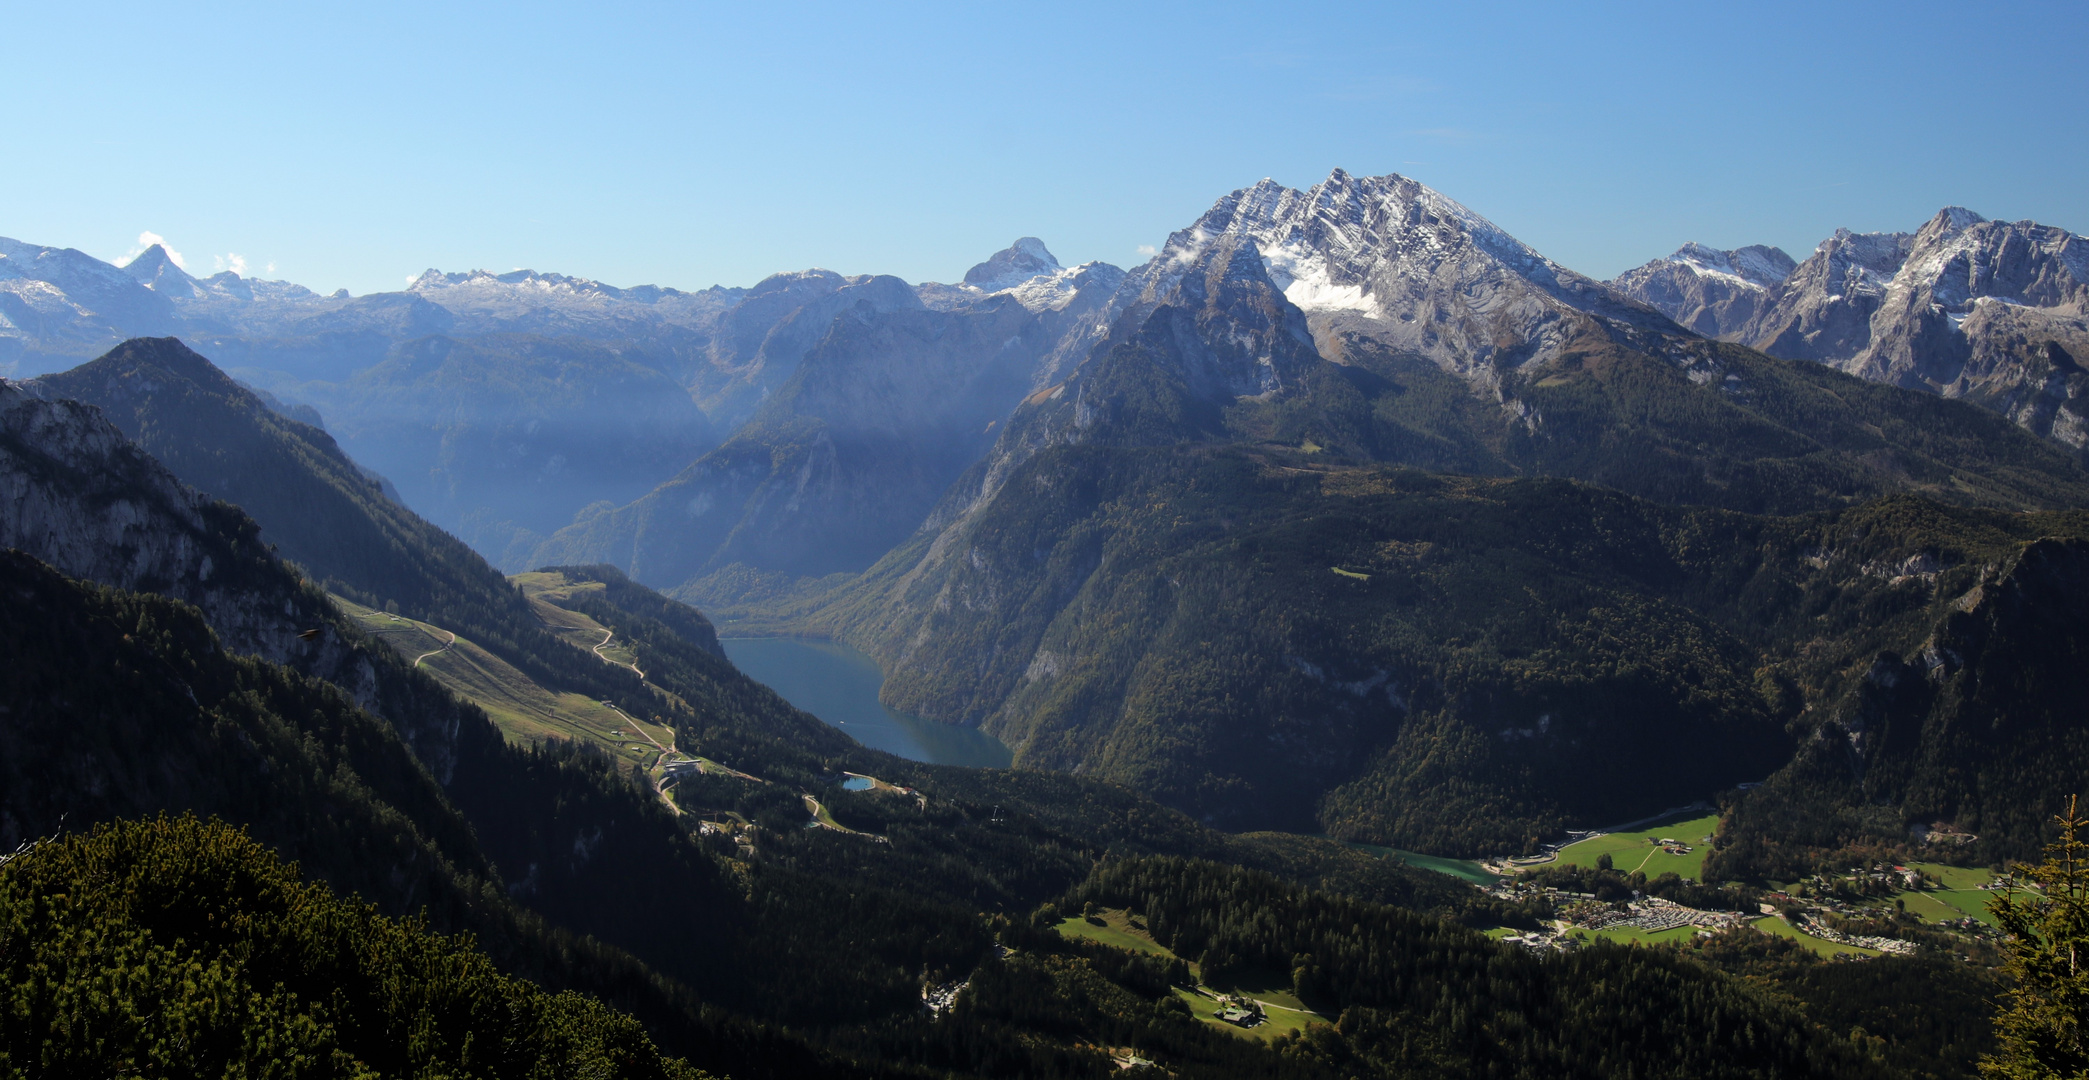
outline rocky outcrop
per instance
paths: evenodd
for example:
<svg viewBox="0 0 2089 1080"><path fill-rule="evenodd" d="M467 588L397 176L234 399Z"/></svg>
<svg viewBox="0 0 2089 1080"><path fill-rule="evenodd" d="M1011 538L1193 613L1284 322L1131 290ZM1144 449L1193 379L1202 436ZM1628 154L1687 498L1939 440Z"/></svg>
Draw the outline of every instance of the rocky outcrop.
<svg viewBox="0 0 2089 1080"><path fill-rule="evenodd" d="M964 283L989 292L1013 288L1036 277L1054 274L1061 269L1059 262L1037 237L1022 237L1010 246L969 269L963 279Z"/></svg>
<svg viewBox="0 0 2089 1080"><path fill-rule="evenodd" d="M1794 272L1797 264L1781 249L1756 245L1725 251L1690 242L1671 255L1626 272L1607 283L1612 289L1664 312L1680 324L1704 336L1732 340L1755 318L1781 283Z"/></svg>
<svg viewBox="0 0 2089 1080"><path fill-rule="evenodd" d="M2028 221L1992 222L1963 207L1946 207L1914 233L1853 233L1841 229L1781 280L1766 285L1730 257L1744 253L1707 252L1693 245L1622 276L1611 284L1703 334L1737 341L1779 357L1817 361L1874 381L1964 399L2002 413L2026 428L2080 452L2089 447L2089 385L2077 364L2089 348L2089 240L2060 228ZM1729 257L1726 269L1704 257Z"/></svg>

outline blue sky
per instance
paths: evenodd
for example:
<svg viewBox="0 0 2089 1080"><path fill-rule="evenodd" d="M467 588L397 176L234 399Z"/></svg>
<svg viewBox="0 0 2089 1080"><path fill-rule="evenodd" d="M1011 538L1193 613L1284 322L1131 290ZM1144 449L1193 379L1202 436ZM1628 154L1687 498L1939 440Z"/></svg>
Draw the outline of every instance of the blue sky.
<svg viewBox="0 0 2089 1080"><path fill-rule="evenodd" d="M750 284L770 272L814 266L946 281L1020 234L1037 234L1066 262L1101 259L1127 266L1226 192L1266 176L1303 188L1338 166L1360 174L1404 172L1454 197L1564 264L1604 277L1695 240L1720 246L1774 242L1800 258L1836 227L1911 230L1946 203L2089 231L2089 4L1086 4L396 5L8 5L7 165L0 167L0 234L119 258L147 231L166 237L194 273L243 262L249 273L360 293L397 288L425 267L554 270L621 284Z"/></svg>

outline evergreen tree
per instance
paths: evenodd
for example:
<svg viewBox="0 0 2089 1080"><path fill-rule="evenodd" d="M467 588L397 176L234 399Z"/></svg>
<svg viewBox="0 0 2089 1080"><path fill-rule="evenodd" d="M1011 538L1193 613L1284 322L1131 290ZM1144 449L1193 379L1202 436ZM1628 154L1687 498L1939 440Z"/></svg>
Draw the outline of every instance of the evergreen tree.
<svg viewBox="0 0 2089 1080"><path fill-rule="evenodd" d="M2089 1018L2089 845L2078 834L2085 823L2072 796L2059 820L2060 831L2038 866L2019 866L2016 873L2037 887L2039 892L2002 891L1988 905L2008 938L2007 968L2017 985L2004 995L2005 1007L1995 1019L2000 1052L1982 1061L1982 1074L1995 1080L2038 1080L2089 1076L2089 1042L2085 1042L2085 1018Z"/></svg>

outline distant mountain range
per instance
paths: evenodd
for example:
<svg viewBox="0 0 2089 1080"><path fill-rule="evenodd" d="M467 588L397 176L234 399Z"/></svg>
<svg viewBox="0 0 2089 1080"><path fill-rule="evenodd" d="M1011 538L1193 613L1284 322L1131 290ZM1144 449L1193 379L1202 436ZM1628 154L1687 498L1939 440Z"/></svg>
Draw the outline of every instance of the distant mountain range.
<svg viewBox="0 0 2089 1080"><path fill-rule="evenodd" d="M1406 461L1466 472L1528 471L1502 440L1545 419L1514 377L1596 336L1639 349L1671 331L1648 307L1701 335L1984 406L2078 453L2089 445L2085 382L2074 361L2089 345L2089 245L2050 225L1992 222L1952 207L1913 234L1836 234L1801 264L1772 247L1720 251L1693 244L1602 284L1560 267L1456 202L1406 177L1357 178L1339 171L1304 192L1267 181L1224 198L1170 249L1129 275L1102 263L1063 269L1041 241L1026 237L946 285L814 270L777 275L749 288L619 288L557 274L426 271L402 292L353 297L227 273L195 278L156 244L120 268L75 251L0 240L0 372L22 376L74 365L129 337L177 334L236 376L293 407L312 408L360 463L394 482L404 499L511 570L562 552L609 557L669 584L736 565L792 575L861 568L924 512L951 475L984 451L978 435L1010 412L1006 392L903 423L922 426L900 446L832 459L895 477L862 485L819 464L823 446L845 447L863 423L821 384L882 376L878 413L871 423L902 423L891 402L939 400L953 379L977 395L982 377L1042 389L1059 383L1156 288L1164 291L1190 246L1229 235L1252 242L1274 287L1307 317L1317 351L1355 376L1370 370L1398 384ZM1010 297L1033 317L991 361L980 355L997 319L986 300ZM826 539L862 496L889 522L835 549ZM910 368L907 334L963 359L959 369ZM800 363L838 329L805 386L791 385ZM1492 407L1518 419L1502 430L1478 415ZM686 522L657 509L679 493ZM804 513L803 543L769 541L792 532Z"/></svg>
<svg viewBox="0 0 2089 1080"><path fill-rule="evenodd" d="M2059 228L2031 222L1992 222L1962 207L1947 207L1914 232L1857 234L1841 229L1799 264L1775 248L1749 247L1726 253L1693 244L1611 281L1616 290L1652 305L1705 336L1746 344L1775 356L1818 361L1864 378L1975 402L2078 452L2089 448L2089 382L2079 364L2089 351L2089 240Z"/></svg>

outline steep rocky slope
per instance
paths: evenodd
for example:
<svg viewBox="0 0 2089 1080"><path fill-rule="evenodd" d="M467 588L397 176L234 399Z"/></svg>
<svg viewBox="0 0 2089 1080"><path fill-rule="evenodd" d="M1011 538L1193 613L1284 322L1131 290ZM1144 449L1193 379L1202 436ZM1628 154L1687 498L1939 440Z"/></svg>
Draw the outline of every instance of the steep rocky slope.
<svg viewBox="0 0 2089 1080"><path fill-rule="evenodd" d="M1612 288L1667 313L1680 324L1707 337L1726 338L1751 321L1781 283L1792 274L1798 265L1779 248L1754 245L1726 252L1691 242L1664 259L1655 260L1629 271L1608 283Z"/></svg>
<svg viewBox="0 0 2089 1080"><path fill-rule="evenodd" d="M1825 538L1817 556L1875 579L1861 612L1843 603L1823 607L1826 620L1853 624L1828 664L1818 655L1795 654L1777 669L1816 706L1795 722L1800 752L1767 783L1741 800L1726 828L1719 864L1728 874L1776 874L1808 863L1823 850L1926 841L1952 861L1975 864L2027 858L2047 840L2052 811L2089 784L2089 740L2077 718L2089 645L2076 614L2089 596L2089 517L2080 512L2015 520L1906 504L1874 515L1865 527Z"/></svg>
<svg viewBox="0 0 2089 1080"><path fill-rule="evenodd" d="M1975 402L2077 452L2089 446L2088 408L2078 403L2089 387L2077 363L2089 345L2089 242L2066 230L2029 221L1993 222L1961 207L1946 207L1914 233L1855 234L1841 229L1781 280L1765 281L1725 273L1694 246L1625 274L1609 284L1708 335L1746 344L1775 356L1819 361L1864 378Z"/></svg>

